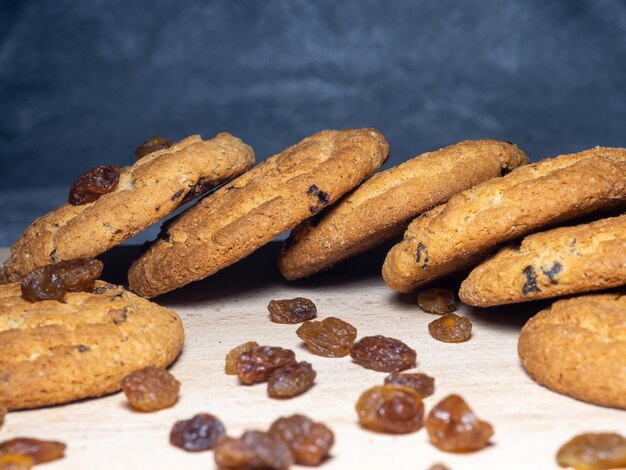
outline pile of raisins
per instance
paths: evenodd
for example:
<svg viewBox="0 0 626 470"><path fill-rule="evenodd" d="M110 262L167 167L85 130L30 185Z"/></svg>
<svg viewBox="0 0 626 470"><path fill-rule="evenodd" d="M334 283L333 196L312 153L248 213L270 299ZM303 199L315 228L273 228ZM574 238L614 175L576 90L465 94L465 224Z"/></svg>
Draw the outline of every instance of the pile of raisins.
<svg viewBox="0 0 626 470"><path fill-rule="evenodd" d="M131 373L124 378L122 382L122 389L126 396L131 407L137 410L147 412L155 411L173 406L177 402L180 388L180 382L170 373L166 369L150 366Z"/></svg>
<svg viewBox="0 0 626 470"><path fill-rule="evenodd" d="M21 294L24 299L31 301L56 300L63 301L67 292L92 292L96 281L101 275L103 268L102 262L96 259L73 259L37 268L30 272L21 282Z"/></svg>

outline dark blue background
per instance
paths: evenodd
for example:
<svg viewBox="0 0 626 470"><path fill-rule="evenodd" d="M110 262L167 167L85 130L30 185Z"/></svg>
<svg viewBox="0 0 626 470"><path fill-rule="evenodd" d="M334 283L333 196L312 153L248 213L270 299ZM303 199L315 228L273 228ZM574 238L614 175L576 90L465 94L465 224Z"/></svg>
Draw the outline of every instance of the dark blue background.
<svg viewBox="0 0 626 470"><path fill-rule="evenodd" d="M580 150L596 145L626 146L626 2L606 0L454 1L297 1L293 0L153 1L94 0L0 1L0 245L11 243L34 217L62 202L72 181L95 164L127 164L133 161L132 149L154 133L177 139L195 132L208 136L226 130L254 146L258 161L320 129L371 126L379 128L390 142L393 163L460 140L487 137L510 140L521 146L534 159Z"/></svg>

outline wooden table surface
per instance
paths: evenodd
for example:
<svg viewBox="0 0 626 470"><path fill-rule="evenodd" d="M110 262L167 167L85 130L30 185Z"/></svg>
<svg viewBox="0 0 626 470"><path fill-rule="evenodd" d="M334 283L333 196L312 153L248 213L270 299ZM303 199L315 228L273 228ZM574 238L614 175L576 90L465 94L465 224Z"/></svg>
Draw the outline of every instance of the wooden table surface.
<svg viewBox="0 0 626 470"><path fill-rule="evenodd" d="M527 319L548 303L535 303L514 307L474 311L461 307L474 323L473 338L464 344L446 344L430 338L426 325L436 317L420 311L412 296L401 296L387 289L378 273L385 252L381 250L361 257L313 279L292 283L282 280L275 266L279 243L272 243L239 263L209 278L155 300L179 313L186 328L186 341L182 354L170 370L182 383L180 400L173 408L147 414L130 411L122 394L44 409L9 413L0 431L0 441L21 435L67 442L66 459L45 465L45 469L214 469L213 452L187 453L168 444L171 424L200 412L209 412L219 416L232 436L249 429L266 429L275 418L301 412L332 427L337 443L322 469L425 469L438 461L453 469L556 469L554 456L559 446L577 433L588 431L615 431L626 434L626 412L594 406L551 392L533 382L521 368L516 351L518 332ZM269 322L266 307L269 300L299 296L311 298L318 307L318 319L335 315L357 326L359 336L381 334L403 340L417 351L417 369L436 377L436 395L425 399L426 411L449 393L462 394L480 418L490 421L496 431L489 448L465 455L444 454L430 444L425 429L412 434L395 436L375 433L359 428L354 407L361 392L373 385L381 384L386 374L367 370L351 362L349 357L335 359L318 357L308 352L294 332L299 325L282 325ZM316 384L308 393L294 399L282 401L267 398L265 384L248 387L239 385L236 377L224 375L224 355L236 345L249 340L294 349L298 359L311 362L318 374ZM122 283L124 270L136 252L136 247L120 247L105 256L105 279ZM7 256L7 250L0 250L0 260Z"/></svg>

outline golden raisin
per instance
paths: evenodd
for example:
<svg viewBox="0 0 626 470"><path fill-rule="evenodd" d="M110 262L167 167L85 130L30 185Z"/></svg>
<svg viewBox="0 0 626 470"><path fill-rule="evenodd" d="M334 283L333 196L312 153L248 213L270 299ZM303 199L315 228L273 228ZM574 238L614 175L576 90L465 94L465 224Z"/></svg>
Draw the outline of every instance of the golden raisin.
<svg viewBox="0 0 626 470"><path fill-rule="evenodd" d="M293 351L279 347L261 346L256 346L248 350L241 353L238 357L236 365L237 376L242 384L247 385L264 382L268 380L269 376L277 369L291 363L295 362L295 355Z"/></svg>
<svg viewBox="0 0 626 470"><path fill-rule="evenodd" d="M350 353L353 361L368 369L386 372L394 372L404 370L416 366L416 352L411 348L401 341L393 338L377 335L375 336L364 337L352 346Z"/></svg>
<svg viewBox="0 0 626 470"><path fill-rule="evenodd" d="M594 470L620 468L626 468L626 438L617 433L585 433L576 436L561 447L558 451L556 458L558 464L562 467L571 467L575 469L588 470Z"/></svg>
<svg viewBox="0 0 626 470"><path fill-rule="evenodd" d="M434 379L426 374L422 373L402 373L394 372L386 377L384 383L389 384L405 386L414 390L421 398L425 398L433 394L435 388L434 383Z"/></svg>
<svg viewBox="0 0 626 470"><path fill-rule="evenodd" d="M310 351L315 354L326 357L342 357L348 354L357 336L357 331L355 327L348 323L335 317L329 317L321 321L306 321L296 330L296 334L303 340Z"/></svg>
<svg viewBox="0 0 626 470"><path fill-rule="evenodd" d="M303 361L301 362L288 364L275 370L269 377L268 382L268 395L273 398L291 398L302 394L309 390L314 384L316 373L313 369L310 363Z"/></svg>
<svg viewBox="0 0 626 470"><path fill-rule="evenodd" d="M275 435L288 445L294 457L297 464L311 466L315 466L319 465L329 453L334 444L334 434L328 427L321 423L315 422L309 418L303 415L296 414L288 417L283 417L276 420L270 427L269 432Z"/></svg>
<svg viewBox="0 0 626 470"><path fill-rule="evenodd" d="M85 173L76 181L71 186L68 198L68 202L72 205L83 205L97 200L101 195L112 192L118 184L120 173L119 167L111 166L98 166Z"/></svg>
<svg viewBox="0 0 626 470"><path fill-rule="evenodd" d="M361 426L374 431L395 434L409 433L419 430L423 425L424 406L421 398L411 388L395 385L374 386L362 393L356 405L356 409Z"/></svg>
<svg viewBox="0 0 626 470"><path fill-rule="evenodd" d="M169 148L173 145L172 141L159 136L153 136L153 137L145 141L139 146L135 149L134 153L137 159L140 159L147 155L156 151L165 149Z"/></svg>
<svg viewBox="0 0 626 470"><path fill-rule="evenodd" d="M169 372L164 369L151 366L130 373L122 380L122 388L130 404L134 409L147 412L154 411L173 406L178 399L180 387L180 382Z"/></svg>
<svg viewBox="0 0 626 470"><path fill-rule="evenodd" d="M456 310L455 296L453 292L445 289L440 289L434 288L422 291L418 293L417 300L419 307L427 313L442 314L453 312Z"/></svg>
<svg viewBox="0 0 626 470"><path fill-rule="evenodd" d="M317 310L315 305L311 300L300 297L292 299L276 300L271 300L268 306L268 310L270 314L270 319L272 322L286 324L292 324L301 323L307 320L314 319L317 315Z"/></svg>
<svg viewBox="0 0 626 470"><path fill-rule="evenodd" d="M0 454L0 470L30 470L35 464L33 458L27 455L11 454Z"/></svg>
<svg viewBox="0 0 626 470"><path fill-rule="evenodd" d="M225 373L228 375L237 375L236 365L239 355L244 352L248 351L254 347L259 346L257 342L253 341L250 341L237 346L229 351L225 358Z"/></svg>
<svg viewBox="0 0 626 470"><path fill-rule="evenodd" d="M453 313L448 313L428 324L428 329L432 337L440 341L450 343L457 343L466 341L471 337L472 331L472 322L466 317L457 315Z"/></svg>
<svg viewBox="0 0 626 470"><path fill-rule="evenodd" d="M59 459L63 458L66 447L64 443L56 441L47 441L30 438L15 438L10 440L0 443L0 455L18 455L27 456L31 458L35 464L50 462Z"/></svg>
<svg viewBox="0 0 626 470"><path fill-rule="evenodd" d="M225 428L218 418L210 414L198 414L188 420L177 421L172 428L170 435L170 443L175 446L190 452L196 452L213 449L215 446L219 437L225 434Z"/></svg>
<svg viewBox="0 0 626 470"><path fill-rule="evenodd" d="M479 450L486 446L493 433L493 428L489 423L479 420L464 400L458 395L453 394L445 398L432 408L426 420L425 424L431 443L441 450L448 452L470 452Z"/></svg>
<svg viewBox="0 0 626 470"><path fill-rule="evenodd" d="M220 437L214 450L214 458L218 469L241 470L264 469L287 470L294 462L294 458L288 445L280 438L274 434L258 431L247 431L239 438L233 438L225 436Z"/></svg>

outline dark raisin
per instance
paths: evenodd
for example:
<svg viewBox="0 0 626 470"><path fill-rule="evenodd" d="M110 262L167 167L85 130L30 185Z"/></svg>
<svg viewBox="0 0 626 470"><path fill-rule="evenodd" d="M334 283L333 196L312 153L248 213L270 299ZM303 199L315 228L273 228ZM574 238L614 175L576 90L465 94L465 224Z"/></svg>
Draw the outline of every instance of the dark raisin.
<svg viewBox="0 0 626 470"><path fill-rule="evenodd" d="M304 361L302 362L289 364L275 370L270 376L268 380L268 395L273 398L291 398L302 394L309 390L314 384L316 373L313 369L310 363Z"/></svg>
<svg viewBox="0 0 626 470"><path fill-rule="evenodd" d="M294 462L294 458L289 447L284 441L274 434L258 431L247 431L239 438L233 438L225 436L220 437L214 451L214 458L218 469L241 470L264 469L287 470Z"/></svg>
<svg viewBox="0 0 626 470"><path fill-rule="evenodd" d="M626 468L626 438L617 433L585 433L576 436L561 447L558 451L556 458L558 464L562 467L571 467L577 469L594 470L620 468Z"/></svg>
<svg viewBox="0 0 626 470"><path fill-rule="evenodd" d="M423 373L402 373L394 372L385 378L385 384L389 384L405 386L414 390L422 399L432 395L435 389L435 382L433 378Z"/></svg>
<svg viewBox="0 0 626 470"><path fill-rule="evenodd" d="M531 293L541 291L537 284L537 277L535 271L533 267L530 265L524 268L523 273L525 277L525 282L522 287L522 291L523 295L527 295Z"/></svg>
<svg viewBox="0 0 626 470"><path fill-rule="evenodd" d="M92 292L96 281L100 276L103 270L103 264L100 260L94 259L74 259L72 260L62 261L58 263L51 265L52 269L62 278L66 286L68 292L76 292L80 291L87 292Z"/></svg>
<svg viewBox="0 0 626 470"><path fill-rule="evenodd" d="M368 369L386 372L394 372L404 370L416 366L416 352L400 340L379 335L362 338L352 346L350 353L353 361Z"/></svg>
<svg viewBox="0 0 626 470"><path fill-rule="evenodd" d="M59 301L63 300L67 289L65 283L59 274L50 265L35 269L25 276L21 283L21 296L25 299L31 301L55 300Z"/></svg>
<svg viewBox="0 0 626 470"><path fill-rule="evenodd" d="M215 186L215 183L211 180L207 180L204 178L200 178L189 190L181 202L181 204L184 204L195 199L209 190Z"/></svg>
<svg viewBox="0 0 626 470"><path fill-rule="evenodd" d="M270 314L270 319L272 322L286 324L291 324L300 323L315 318L317 314L317 310L315 305L311 300L300 297L292 299L276 300L271 300L268 306L268 310Z"/></svg>
<svg viewBox="0 0 626 470"><path fill-rule="evenodd" d="M334 444L334 434L328 427L321 423L316 422L305 416L297 414L290 416L277 419L270 427L269 432L275 435L285 442L289 447L294 457L297 464L311 466L316 466L320 464L329 453Z"/></svg>
<svg viewBox="0 0 626 470"><path fill-rule="evenodd" d="M59 459L63 458L66 447L64 443L56 441L47 441L30 438L15 438L10 440L0 443L0 455L16 455L27 456L31 458L35 464L50 462Z"/></svg>
<svg viewBox="0 0 626 470"><path fill-rule="evenodd" d="M236 372L238 377L242 384L249 385L267 381L273 371L288 364L295 362L295 355L293 351L279 347L261 346L256 346L239 354L236 365Z"/></svg>
<svg viewBox="0 0 626 470"><path fill-rule="evenodd" d="M326 357L342 357L348 354L357 336L357 331L355 327L348 323L335 317L329 317L321 321L306 321L296 330L296 334L303 340L310 351L315 354Z"/></svg>
<svg viewBox="0 0 626 470"><path fill-rule="evenodd" d="M431 443L441 450L448 452L469 452L481 449L487 445L493 433L493 428L489 423L479 420L464 400L460 396L452 394L445 398L434 407L428 415L425 424Z"/></svg>
<svg viewBox="0 0 626 470"><path fill-rule="evenodd" d="M147 412L154 411L173 406L178 399L180 387L180 382L170 373L164 369L150 366L131 373L124 378L122 382L122 388L130 404L134 409Z"/></svg>
<svg viewBox="0 0 626 470"><path fill-rule="evenodd" d="M225 358L225 373L228 375L236 375L237 373L236 365L239 355L244 352L248 351L254 347L259 346L257 342L251 341L242 344L236 347L229 351Z"/></svg>
<svg viewBox="0 0 626 470"><path fill-rule="evenodd" d="M558 284L558 275L562 270L562 264L557 261L555 261L552 266L552 267L547 270L543 269L542 270L543 273L549 278L551 283L554 284Z"/></svg>
<svg viewBox="0 0 626 470"><path fill-rule="evenodd" d="M429 258L428 252L426 247L423 243L419 242L418 245L416 253L416 263L421 263L421 269L425 270L428 268Z"/></svg>
<svg viewBox="0 0 626 470"><path fill-rule="evenodd" d="M73 205L81 205L92 202L98 199L101 195L112 192L116 187L119 180L120 172L119 168L112 166L98 166L89 171L84 174L76 181L71 186L68 198L68 202Z"/></svg>
<svg viewBox="0 0 626 470"><path fill-rule="evenodd" d="M225 428L219 419L210 414L198 414L188 420L177 421L172 428L170 435L170 443L175 446L190 452L196 452L213 449L216 445L217 441L220 436L225 434Z"/></svg>
<svg viewBox="0 0 626 470"><path fill-rule="evenodd" d="M172 141L159 136L154 136L144 142L139 146L135 149L134 153L137 159L140 159L147 155L156 151L165 149L169 148L173 145Z"/></svg>
<svg viewBox="0 0 626 470"><path fill-rule="evenodd" d="M419 307L427 313L443 314L453 312L456 310L455 296L453 292L445 289L428 289L418 293L417 300Z"/></svg>
<svg viewBox="0 0 626 470"><path fill-rule="evenodd" d="M128 313L127 307L124 307L119 309L113 309L109 310L107 314L107 318L112 322L117 325L124 323L127 319Z"/></svg>
<svg viewBox="0 0 626 470"><path fill-rule="evenodd" d="M472 330L472 322L466 317L457 315L453 313L448 313L428 324L428 330L432 337L440 341L450 343L457 343L466 341L471 338Z"/></svg>
<svg viewBox="0 0 626 470"><path fill-rule="evenodd" d="M395 385L384 385L370 388L361 395L356 405L359 422L365 428L379 432L397 434L409 433L419 430L423 425L424 406L421 398L411 388Z"/></svg>

